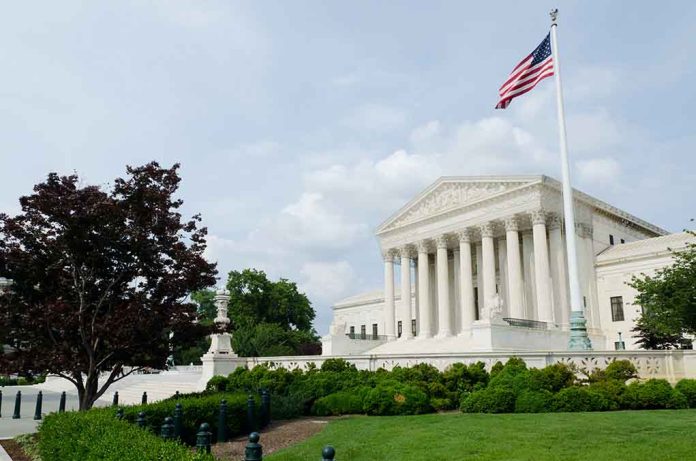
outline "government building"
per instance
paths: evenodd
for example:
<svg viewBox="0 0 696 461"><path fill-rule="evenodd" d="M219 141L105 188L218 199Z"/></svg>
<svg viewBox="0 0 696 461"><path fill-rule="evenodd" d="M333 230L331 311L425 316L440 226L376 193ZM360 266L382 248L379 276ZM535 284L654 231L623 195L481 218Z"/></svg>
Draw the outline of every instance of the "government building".
<svg viewBox="0 0 696 461"><path fill-rule="evenodd" d="M570 309L561 182L546 176L488 176L484 177L442 177L380 225L376 232L384 266L384 290L352 296L335 304L330 332L323 339L323 355L415 354L522 351L560 351L568 349ZM575 190L573 196L576 224L578 262L584 312L589 336L594 350L637 349L632 330L641 308L633 303L635 292L627 283L634 275L651 274L672 262L672 250L682 249L695 239L688 233L670 234L663 229L582 192Z"/></svg>

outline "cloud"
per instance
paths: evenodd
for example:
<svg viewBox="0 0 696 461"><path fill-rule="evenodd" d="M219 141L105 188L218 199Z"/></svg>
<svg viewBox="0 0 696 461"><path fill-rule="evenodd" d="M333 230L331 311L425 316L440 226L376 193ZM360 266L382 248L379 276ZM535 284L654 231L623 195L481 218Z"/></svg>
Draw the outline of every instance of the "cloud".
<svg viewBox="0 0 696 461"><path fill-rule="evenodd" d="M351 113L344 121L344 125L352 129L360 131L377 132L386 132L394 130L403 126L407 119L407 113L403 110L396 107L374 103L368 103L357 107Z"/></svg>
<svg viewBox="0 0 696 461"><path fill-rule="evenodd" d="M300 288L313 298L334 301L351 293L356 281L356 272L348 261L343 260L334 262L320 261L309 261L303 264L300 273L302 277Z"/></svg>
<svg viewBox="0 0 696 461"><path fill-rule="evenodd" d="M608 184L618 182L621 171L620 164L614 158L608 157L603 158L595 158L577 161L576 165L581 181L592 184Z"/></svg>

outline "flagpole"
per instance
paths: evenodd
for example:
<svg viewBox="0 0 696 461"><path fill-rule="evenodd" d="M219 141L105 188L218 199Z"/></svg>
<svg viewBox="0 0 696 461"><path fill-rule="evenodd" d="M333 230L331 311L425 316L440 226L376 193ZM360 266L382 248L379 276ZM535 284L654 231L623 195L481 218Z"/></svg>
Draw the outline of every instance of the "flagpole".
<svg viewBox="0 0 696 461"><path fill-rule="evenodd" d="M570 329L569 350L591 350L592 346L587 331L579 280L576 243L575 221L574 214L572 190L570 182L570 172L567 148L566 131L561 80L561 74L557 38L557 23L558 9L550 11L551 21L551 40L554 64L554 75L557 89L556 96L558 118L559 138L561 154L563 193L565 230L570 296Z"/></svg>

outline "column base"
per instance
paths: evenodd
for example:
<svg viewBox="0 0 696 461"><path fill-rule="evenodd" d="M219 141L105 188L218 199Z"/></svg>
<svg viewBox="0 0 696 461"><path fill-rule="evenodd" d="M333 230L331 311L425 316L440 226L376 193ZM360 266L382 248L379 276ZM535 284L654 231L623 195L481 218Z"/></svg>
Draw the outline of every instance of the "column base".
<svg viewBox="0 0 696 461"><path fill-rule="evenodd" d="M453 336L454 335L450 332L440 332L434 336L434 339L438 339L449 338Z"/></svg>
<svg viewBox="0 0 696 461"><path fill-rule="evenodd" d="M586 324L587 323L582 311L572 311L570 319L570 337L568 345L568 350L592 350L592 345L588 335Z"/></svg>

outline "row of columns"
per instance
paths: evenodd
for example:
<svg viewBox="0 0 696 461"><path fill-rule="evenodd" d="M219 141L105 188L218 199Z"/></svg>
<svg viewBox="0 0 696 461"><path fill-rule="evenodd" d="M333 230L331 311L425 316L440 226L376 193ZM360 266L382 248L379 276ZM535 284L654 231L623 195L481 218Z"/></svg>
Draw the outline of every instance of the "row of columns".
<svg viewBox="0 0 696 461"><path fill-rule="evenodd" d="M547 241L547 214L542 211L530 212L534 253L534 281L536 296L537 320L549 323L567 323L567 315L560 319L554 312L554 304L560 303L563 308L567 307L567 289L565 285L565 252L562 240L560 221L557 217L550 217L549 235ZM459 246L453 250L459 255L454 259L458 264L458 286L460 297L459 315L460 325L454 325L450 304L448 250L451 234L440 235L434 239L436 248L435 253L437 303L438 337L452 336L455 330L463 332L469 329L476 318L476 310L473 279L472 242L472 230L466 229L455 234ZM525 312L523 266L520 254L520 232L518 218L513 217L504 220L506 243L507 267L507 283L509 316L513 318L529 318ZM416 243L418 271L417 276L417 316L420 322L419 337L431 337L433 328L430 273L428 269L432 241L426 239ZM493 222L479 225L479 233L481 237L481 250L479 270L479 294L483 299L482 306L489 307L496 294L496 275ZM410 269L413 245L406 245L399 250L401 262L401 300L399 316L402 321L402 338L412 338L411 321L411 273ZM387 251L385 255L385 335L392 337L396 336L396 324L394 292L394 252ZM551 268L562 282L555 291L551 288Z"/></svg>

